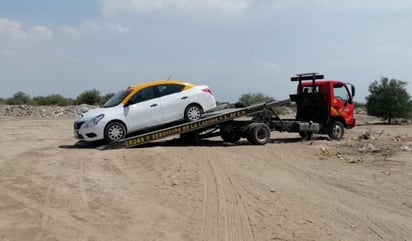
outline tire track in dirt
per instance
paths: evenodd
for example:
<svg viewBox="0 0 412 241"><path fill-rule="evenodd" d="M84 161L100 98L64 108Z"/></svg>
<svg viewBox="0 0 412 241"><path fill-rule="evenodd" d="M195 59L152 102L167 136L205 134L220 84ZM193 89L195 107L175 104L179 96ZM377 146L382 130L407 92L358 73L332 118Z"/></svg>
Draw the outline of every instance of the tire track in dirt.
<svg viewBox="0 0 412 241"><path fill-rule="evenodd" d="M109 241L116 240L123 240L122 237L117 236L113 236L109 234L100 235L100 231L88 226L86 222L80 221L72 216L65 214L65 213L50 207L45 206L34 201L10 189L5 187L0 184L0 193L7 193L7 196L15 200L24 204L28 209L33 210L39 212L43 215L48 216L48 217L64 223L68 226L80 231L84 235L96 237L100 240L105 240ZM87 229L85 227L87 226Z"/></svg>
<svg viewBox="0 0 412 241"><path fill-rule="evenodd" d="M248 241L255 240L255 236L251 224L250 218L247 213L242 198L242 196L225 166L216 156L208 155L207 159L201 160L201 167L203 171L204 191L203 220L201 234L201 240L243 241L242 240Z"/></svg>
<svg viewBox="0 0 412 241"><path fill-rule="evenodd" d="M43 205L45 208L49 208L53 206L53 200L56 196L56 190L58 190L60 185L65 182L64 177L68 170L63 166L67 164L62 158L59 158L53 162L57 163L56 164L50 183L47 188ZM72 193L78 193L81 205L82 212L82 216L76 215L80 212L73 212L72 215L75 218L80 221L84 221L87 219L83 217L90 211L87 201L87 195L85 191L84 181L85 173L84 161L81 157L78 162L70 161L77 167L73 167L78 174L75 179L77 183L77 191ZM52 223L53 218L43 211L40 223L40 228L41 232L39 232L34 240L36 241L45 239L42 235L44 235L47 228L48 223ZM86 235L87 233L91 233L88 225L82 225L79 231L79 236L84 235L83 239L89 239ZM68 205L74 205L78 202L68 203ZM51 155L54 156L59 156L57 155Z"/></svg>
<svg viewBox="0 0 412 241"><path fill-rule="evenodd" d="M153 170L141 171L137 173L135 170L129 167L122 165L121 166L122 162L119 163L109 159L102 157L101 159L106 160L101 164L103 169L112 175L121 176L124 183L128 185L131 184L140 183L142 179L135 177L139 174L146 174L154 172ZM150 218L146 219L146 220L141 231L142 235L138 237L140 241L153 241L158 239L158 235L156 232L156 219L162 215L157 214L153 211L148 211ZM130 193L130 197L122 199L130 206L134 206L136 204L136 200L134 200L134 196ZM112 184L106 180L100 180L100 184L104 186L109 186ZM111 191L116 195L121 195L121 192L115 189ZM126 160L128 159L125 155L124 158Z"/></svg>
<svg viewBox="0 0 412 241"><path fill-rule="evenodd" d="M54 172L54 174L51 181L49 186L47 188L45 200L43 206L44 207L49 207L50 205L52 193L54 188L55 188L57 181L57 177L59 176L61 168L61 160L60 160L57 162L59 166L55 169L59 171ZM42 212L41 215L42 215L40 224L40 228L41 232L38 232L35 238L34 237L34 241L38 241L43 239L45 237L42 237L44 233L43 230L45 230L45 228L50 217L46 212Z"/></svg>
<svg viewBox="0 0 412 241"><path fill-rule="evenodd" d="M49 225L56 225L56 223L63 223L65 228L76 230L76 239L83 240L99 237L98 240L125 240L118 237L110 237L100 235L100 231L89 224L85 215L77 215L80 213L87 213L91 210L88 204L84 181L85 175L84 159L80 158L76 161L72 159L68 160L59 155L53 154L53 148L46 148L38 150L31 149L21 152L14 157L18 160L30 160L21 166L19 169L13 172L13 177L23 177L29 175L35 175L44 177L43 181L37 183L37 185L43 185L44 191L41 200L35 200L32 197L22 193L23 190L16 190L8 184L0 184L0 192L5 194L9 197L23 204L26 209L39 213L39 223L33 228L38 229L32 240L38 241L51 237ZM57 190L64 186L58 186L62 184L67 185L68 177L73 181L69 187L72 191L68 195L72 197L62 199L67 202L64 206L54 207L56 200L60 196ZM45 173L38 173L38 170L42 168L35 165L39 160L45 165L49 164L53 170ZM81 211L74 211L73 207L81 208ZM33 155L38 159L31 160ZM74 175L67 174L74 171ZM70 208L67 210L62 210L62 208ZM72 199L78 196L77 200ZM2 166L6 168L9 166Z"/></svg>

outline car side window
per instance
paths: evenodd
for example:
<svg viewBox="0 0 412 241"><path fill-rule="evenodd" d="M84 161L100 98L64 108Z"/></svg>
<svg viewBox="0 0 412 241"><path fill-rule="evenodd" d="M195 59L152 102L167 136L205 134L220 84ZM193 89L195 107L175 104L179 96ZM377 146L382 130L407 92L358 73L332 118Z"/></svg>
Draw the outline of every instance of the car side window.
<svg viewBox="0 0 412 241"><path fill-rule="evenodd" d="M130 104L134 104L146 101L152 99L157 98L158 96L157 87L155 86L151 87L148 87L139 91L131 98L129 102Z"/></svg>
<svg viewBox="0 0 412 241"><path fill-rule="evenodd" d="M160 96L164 96L180 92L184 89L184 85L174 84L165 84L167 85L162 85L158 86L159 91L160 95Z"/></svg>

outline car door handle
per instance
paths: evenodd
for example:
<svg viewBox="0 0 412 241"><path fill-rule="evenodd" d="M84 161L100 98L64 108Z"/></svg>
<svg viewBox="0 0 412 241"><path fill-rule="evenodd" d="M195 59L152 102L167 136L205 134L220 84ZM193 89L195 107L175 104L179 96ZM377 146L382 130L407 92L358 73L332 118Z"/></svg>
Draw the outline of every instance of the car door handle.
<svg viewBox="0 0 412 241"><path fill-rule="evenodd" d="M183 100L188 98L188 96L185 96L181 98Z"/></svg>
<svg viewBox="0 0 412 241"><path fill-rule="evenodd" d="M153 104L149 107L155 107L159 104Z"/></svg>

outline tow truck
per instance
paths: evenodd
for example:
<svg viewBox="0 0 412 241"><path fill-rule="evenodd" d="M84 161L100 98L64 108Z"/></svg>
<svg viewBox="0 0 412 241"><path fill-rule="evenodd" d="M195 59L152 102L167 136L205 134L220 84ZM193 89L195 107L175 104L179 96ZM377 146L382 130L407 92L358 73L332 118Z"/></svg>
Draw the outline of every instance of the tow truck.
<svg viewBox="0 0 412 241"><path fill-rule="evenodd" d="M357 124L354 115L354 101L355 89L354 85L337 80L325 80L323 75L315 73L302 73L291 78L291 82L298 82L296 94L292 94L289 99L278 101L265 102L245 107L220 110L205 115L202 119L186 123L180 123L130 136L124 139L99 147L102 150L134 147L176 135L180 135L180 139L186 143L195 143L199 139L219 136L226 142L236 143L242 138L246 138L250 144L263 145L269 142L272 131L289 132L296 132L304 139L311 139L314 133L328 135L331 139L340 140L344 135L344 130L352 128ZM296 117L292 119L283 119L273 108L289 104L292 102L296 102Z"/></svg>

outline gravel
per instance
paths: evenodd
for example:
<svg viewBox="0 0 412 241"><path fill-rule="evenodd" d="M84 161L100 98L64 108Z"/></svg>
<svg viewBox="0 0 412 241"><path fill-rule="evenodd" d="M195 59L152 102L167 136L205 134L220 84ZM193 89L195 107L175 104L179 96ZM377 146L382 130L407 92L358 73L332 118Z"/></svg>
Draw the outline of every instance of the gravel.
<svg viewBox="0 0 412 241"><path fill-rule="evenodd" d="M71 117L78 117L82 114L88 111L88 110L96 108L96 106L87 105L83 105L63 106L65 107L57 106L41 106L19 105L0 105L0 117L23 117L44 118L48 118Z"/></svg>

